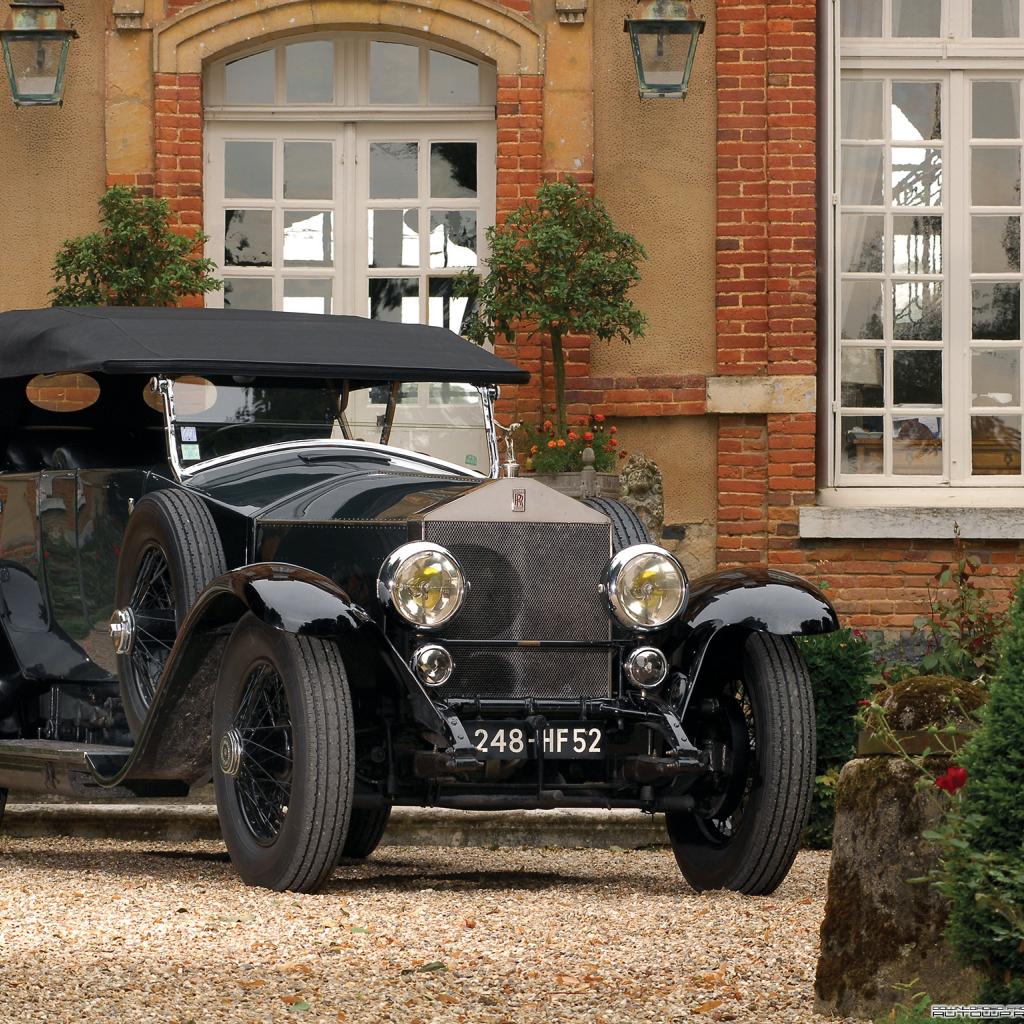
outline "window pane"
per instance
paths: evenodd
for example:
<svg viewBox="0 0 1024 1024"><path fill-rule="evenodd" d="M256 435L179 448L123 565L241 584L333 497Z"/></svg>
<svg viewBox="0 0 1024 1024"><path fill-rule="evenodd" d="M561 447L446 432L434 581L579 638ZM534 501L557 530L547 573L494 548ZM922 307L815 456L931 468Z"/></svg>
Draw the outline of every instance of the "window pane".
<svg viewBox="0 0 1024 1024"><path fill-rule="evenodd" d="M942 310L942 287L940 282L908 281L910 282L894 282L893 337L898 340L940 341L943 337Z"/></svg>
<svg viewBox="0 0 1024 1024"><path fill-rule="evenodd" d="M434 104L459 105L476 105L480 103L479 80L479 66L474 62L431 49L429 61L429 103Z"/></svg>
<svg viewBox="0 0 1024 1024"><path fill-rule="evenodd" d="M976 205L1003 206L1020 206L1020 151L1018 147L973 147L972 152L972 202Z"/></svg>
<svg viewBox="0 0 1024 1024"><path fill-rule="evenodd" d="M253 279L224 277L224 308L267 310L271 310L273 306L273 281L269 278L263 278Z"/></svg>
<svg viewBox="0 0 1024 1024"><path fill-rule="evenodd" d="M942 405L942 350L896 350L893 354L893 405Z"/></svg>
<svg viewBox="0 0 1024 1024"><path fill-rule="evenodd" d="M284 141L284 198L289 199L331 199L333 195L333 173L332 144L327 142Z"/></svg>
<svg viewBox="0 0 1024 1024"><path fill-rule="evenodd" d="M475 197L477 193L477 144L473 142L440 142L431 144L430 160L431 196L439 198L456 198Z"/></svg>
<svg viewBox="0 0 1024 1024"><path fill-rule="evenodd" d="M450 267L477 267L477 214L471 211L458 211L432 210L430 214L430 251L429 264L432 269Z"/></svg>
<svg viewBox="0 0 1024 1024"><path fill-rule="evenodd" d="M228 63L225 68L225 102L229 104L272 104L275 100L275 50L268 50Z"/></svg>
<svg viewBox="0 0 1024 1024"><path fill-rule="evenodd" d="M892 34L899 37L934 38L940 36L941 22L941 0L892 0Z"/></svg>
<svg viewBox="0 0 1024 1024"><path fill-rule="evenodd" d="M893 270L897 273L922 274L938 274L942 272L941 250L942 246L942 218L933 216L893 215Z"/></svg>
<svg viewBox="0 0 1024 1024"><path fill-rule="evenodd" d="M883 151L881 146L855 146L843 145L842 150L842 174L841 199L844 204L857 205L880 206L883 200Z"/></svg>
<svg viewBox="0 0 1024 1024"><path fill-rule="evenodd" d="M369 192L371 198L379 199L416 197L418 193L417 182L418 144L414 142L383 142L370 144Z"/></svg>
<svg viewBox="0 0 1024 1024"><path fill-rule="evenodd" d="M1019 0L972 0L972 35L976 38L1002 38L1019 36Z"/></svg>
<svg viewBox="0 0 1024 1024"><path fill-rule="evenodd" d="M883 417L842 416L840 425L842 450L841 457L841 472L851 474L879 474L883 472Z"/></svg>
<svg viewBox="0 0 1024 1024"><path fill-rule="evenodd" d="M368 267L414 267L419 265L419 211L415 209L376 210L370 209L368 213Z"/></svg>
<svg viewBox="0 0 1024 1024"><path fill-rule="evenodd" d="M976 407L1018 406L1020 402L1020 353L1018 349L974 349L971 354L972 380L972 404Z"/></svg>
<svg viewBox="0 0 1024 1024"><path fill-rule="evenodd" d="M371 103L414 104L419 103L419 47L398 43L373 41L370 45L370 68L369 99Z"/></svg>
<svg viewBox="0 0 1024 1024"><path fill-rule="evenodd" d="M334 45L331 41L319 40L289 45L285 50L287 103L330 103L334 97Z"/></svg>
<svg viewBox="0 0 1024 1024"><path fill-rule="evenodd" d="M918 82L892 82L891 137L896 141L927 141L942 138L941 112L941 82Z"/></svg>
<svg viewBox="0 0 1024 1024"><path fill-rule="evenodd" d="M371 278L368 282L368 307L369 315L372 319L403 323L419 323L418 278Z"/></svg>
<svg viewBox="0 0 1024 1024"><path fill-rule="evenodd" d="M975 475L1018 475L1021 471L1021 416L971 416L972 447L972 470Z"/></svg>
<svg viewBox="0 0 1024 1024"><path fill-rule="evenodd" d="M879 282L846 280L842 285L841 335L843 339L883 339L882 307L883 295L883 285Z"/></svg>
<svg viewBox="0 0 1024 1024"><path fill-rule="evenodd" d="M892 168L891 177L892 201L894 206L934 206L942 204L942 152L936 148L914 147L901 147L892 149Z"/></svg>
<svg viewBox="0 0 1024 1024"><path fill-rule="evenodd" d="M841 136L845 139L884 139L886 134L884 122L883 97L883 81L867 80L845 77L841 83Z"/></svg>
<svg viewBox="0 0 1024 1024"><path fill-rule="evenodd" d="M224 262L225 266L257 266L268 267L272 265L272 210L252 210L230 209L225 211L225 243Z"/></svg>
<svg viewBox="0 0 1024 1024"><path fill-rule="evenodd" d="M974 215L971 219L972 235L971 270L980 273L1002 273L1020 270L1020 216L1011 217Z"/></svg>
<svg viewBox="0 0 1024 1024"><path fill-rule="evenodd" d="M942 417L934 416L894 417L892 430L893 444L893 463L892 470L894 474L925 475L942 475Z"/></svg>
<svg viewBox="0 0 1024 1024"><path fill-rule="evenodd" d="M1020 131L1020 83L1015 81L997 81L989 82L975 81L972 86L972 135L977 138L1018 138Z"/></svg>
<svg viewBox="0 0 1024 1024"><path fill-rule="evenodd" d="M283 215L284 219L283 261L286 266L305 267L324 267L333 265L334 255L332 211L292 211L286 210Z"/></svg>
<svg viewBox="0 0 1024 1024"><path fill-rule="evenodd" d="M468 306L468 298L454 295L454 278L448 277L439 278L435 277L429 279L428 310L428 323L432 326L445 327L459 334Z"/></svg>
<svg viewBox="0 0 1024 1024"><path fill-rule="evenodd" d="M882 33L882 25L883 17L882 0L840 0L840 35L845 38L881 37Z"/></svg>
<svg viewBox="0 0 1024 1024"><path fill-rule="evenodd" d="M284 311L323 314L330 314L332 310L332 281L328 279L292 278L284 280L283 307Z"/></svg>
<svg viewBox="0 0 1024 1024"><path fill-rule="evenodd" d="M862 408L880 408L884 406L884 350L880 348L868 348L844 346L842 352L841 387L841 401L843 406Z"/></svg>
<svg viewBox="0 0 1024 1024"><path fill-rule="evenodd" d="M975 283L972 289L972 339L985 340L1020 340L1020 283Z"/></svg>
<svg viewBox="0 0 1024 1024"><path fill-rule="evenodd" d="M225 146L225 198L273 198L273 141L226 141Z"/></svg>

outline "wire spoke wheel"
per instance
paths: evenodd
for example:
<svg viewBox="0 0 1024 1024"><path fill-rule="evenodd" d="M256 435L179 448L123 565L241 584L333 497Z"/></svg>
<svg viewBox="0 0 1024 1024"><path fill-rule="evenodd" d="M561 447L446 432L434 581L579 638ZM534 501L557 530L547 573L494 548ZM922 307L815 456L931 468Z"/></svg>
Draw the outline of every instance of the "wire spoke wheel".
<svg viewBox="0 0 1024 1024"><path fill-rule="evenodd" d="M129 656L130 669L133 681L139 695L147 706L151 703L172 645L161 634L164 630L157 630L154 623L170 622L172 630L176 617L175 591L169 563L163 550L157 545L151 545L144 552L140 561L137 577L130 596L129 605L137 623L143 623L151 628L137 628Z"/></svg>
<svg viewBox="0 0 1024 1024"><path fill-rule="evenodd" d="M239 806L246 824L256 842L263 846L272 845L279 835L288 811L293 773L293 739L291 718L285 685L278 671L267 661L252 668L243 686L240 701L232 725L239 738L240 760L234 783Z"/></svg>

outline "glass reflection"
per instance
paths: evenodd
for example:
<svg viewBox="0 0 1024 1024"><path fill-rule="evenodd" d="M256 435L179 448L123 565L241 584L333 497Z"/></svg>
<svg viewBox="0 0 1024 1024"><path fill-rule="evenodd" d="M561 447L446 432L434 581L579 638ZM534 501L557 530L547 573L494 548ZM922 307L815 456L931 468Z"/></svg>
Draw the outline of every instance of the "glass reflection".
<svg viewBox="0 0 1024 1024"><path fill-rule="evenodd" d="M892 166L891 177L892 201L894 206L933 206L942 204L942 155L939 149L928 147L897 147L892 150Z"/></svg>
<svg viewBox="0 0 1024 1024"><path fill-rule="evenodd" d="M315 40L290 45L285 48L286 78L286 95L288 103L330 103L334 97L334 44L328 40Z"/></svg>
<svg viewBox="0 0 1024 1024"><path fill-rule="evenodd" d="M433 104L456 105L461 106L478 105L480 101L479 75L479 67L475 62L431 49L429 59L429 102Z"/></svg>
<svg viewBox="0 0 1024 1024"><path fill-rule="evenodd" d="M894 215L893 220L893 268L895 273L924 274L939 274L942 270L942 217L924 216Z"/></svg>
<svg viewBox="0 0 1024 1024"><path fill-rule="evenodd" d="M1008 349L974 349L971 354L972 406L979 407L1019 406L1020 402L1020 349Z"/></svg>
<svg viewBox="0 0 1024 1024"><path fill-rule="evenodd" d="M841 86L841 136L845 139L883 139L885 135L883 111L883 81L844 77Z"/></svg>
<svg viewBox="0 0 1024 1024"><path fill-rule="evenodd" d="M368 213L368 267L413 267L419 265L419 230L418 225L419 213L417 209L370 209Z"/></svg>
<svg viewBox="0 0 1024 1024"><path fill-rule="evenodd" d="M1020 282L978 283L972 286L972 339L985 340L1020 340Z"/></svg>
<svg viewBox="0 0 1024 1024"><path fill-rule="evenodd" d="M884 467L884 456L883 449L884 437L882 416L841 416L840 428L842 450L841 455L841 472L849 474L882 474Z"/></svg>
<svg viewBox="0 0 1024 1024"><path fill-rule="evenodd" d="M858 408L880 408L884 406L884 350L879 348L871 348L844 346L842 351L841 384L841 401L843 406Z"/></svg>
<svg viewBox="0 0 1024 1024"><path fill-rule="evenodd" d="M416 197L418 193L417 182L418 146L417 142L382 142L370 144L370 171L369 176L370 198L381 199Z"/></svg>
<svg viewBox="0 0 1024 1024"><path fill-rule="evenodd" d="M444 327L459 334L469 306L468 298L454 295L454 277L430 277L428 285L428 324L432 326Z"/></svg>
<svg viewBox="0 0 1024 1024"><path fill-rule="evenodd" d="M430 244L429 265L432 269L452 267L473 267L477 265L477 217L474 211L463 211L431 210L430 215Z"/></svg>
<svg viewBox="0 0 1024 1024"><path fill-rule="evenodd" d="M881 206L883 199L883 149L879 146L861 146L843 145L842 150L841 200L845 205Z"/></svg>
<svg viewBox="0 0 1024 1024"><path fill-rule="evenodd" d="M334 255L332 221L332 211L286 211L284 213L284 223L283 261L286 266L299 266L312 267L332 265Z"/></svg>
<svg viewBox="0 0 1024 1024"><path fill-rule="evenodd" d="M971 15L972 37L977 38L1001 38L1016 37L1020 35L1019 24L1019 0L971 0Z"/></svg>
<svg viewBox="0 0 1024 1024"><path fill-rule="evenodd" d="M942 405L942 350L895 350L893 354L893 404L899 406L903 406Z"/></svg>
<svg viewBox="0 0 1024 1024"><path fill-rule="evenodd" d="M224 265L232 266L268 267L272 265L272 210L254 210L230 209L225 211L225 240Z"/></svg>
<svg viewBox="0 0 1024 1024"><path fill-rule="evenodd" d="M972 135L977 138L1018 138L1020 131L1020 83L1016 81L975 81L972 85Z"/></svg>
<svg viewBox="0 0 1024 1024"><path fill-rule="evenodd" d="M941 0L892 0L892 35L899 37L934 38L940 36L941 22Z"/></svg>
<svg viewBox="0 0 1024 1024"><path fill-rule="evenodd" d="M268 50L227 63L225 67L225 102L234 105L249 105L272 104L275 100L275 50Z"/></svg>
<svg viewBox="0 0 1024 1024"><path fill-rule="evenodd" d="M430 164L431 196L438 198L458 198L475 197L477 193L477 144L473 142L434 142L430 148Z"/></svg>
<svg viewBox="0 0 1024 1024"><path fill-rule="evenodd" d="M328 142L285 140L284 145L284 198L289 199L331 199L333 195L333 146Z"/></svg>
<svg viewBox="0 0 1024 1024"><path fill-rule="evenodd" d="M1021 176L1020 151L1018 147L972 147L972 201L974 205L997 206L1020 206L1020 180Z"/></svg>
<svg viewBox="0 0 1024 1024"><path fill-rule="evenodd" d="M1019 475L1021 471L1021 416L986 415L971 417L972 454L972 471L974 475Z"/></svg>
<svg viewBox="0 0 1024 1024"><path fill-rule="evenodd" d="M883 22L883 13L882 0L856 0L840 4L840 33L843 38L881 37Z"/></svg>
<svg viewBox="0 0 1024 1024"><path fill-rule="evenodd" d="M897 417L892 420L892 473L899 475L941 475L943 470L942 431L942 416L915 416Z"/></svg>
<svg viewBox="0 0 1024 1024"><path fill-rule="evenodd" d="M418 282L418 278L370 278L368 282L368 312L371 319L400 323L420 323Z"/></svg>
<svg viewBox="0 0 1024 1024"><path fill-rule="evenodd" d="M225 142L225 198L273 198L273 141L252 141L230 140Z"/></svg>
<svg viewBox="0 0 1024 1024"><path fill-rule="evenodd" d="M892 82L891 139L903 141L927 141L942 138L941 109L941 82Z"/></svg>
<svg viewBox="0 0 1024 1024"><path fill-rule="evenodd" d="M842 285L841 335L843 339L880 339L884 337L882 316L883 286L880 282L845 280Z"/></svg>
<svg viewBox="0 0 1024 1024"><path fill-rule="evenodd" d="M909 281L893 283L893 337L898 340L941 341L943 336L942 303L942 287L940 282Z"/></svg>
<svg viewBox="0 0 1024 1024"><path fill-rule="evenodd" d="M1000 273L1020 270L1020 217L989 216L975 215L971 217L972 238L971 261L972 271L979 273Z"/></svg>
<svg viewBox="0 0 1024 1024"><path fill-rule="evenodd" d="M224 308L264 310L271 310L273 306L273 281L269 278L236 278L224 277Z"/></svg>
<svg viewBox="0 0 1024 1024"><path fill-rule="evenodd" d="M283 297L283 307L284 311L323 314L330 314L332 310L332 288L333 282L329 279L301 278L286 279L284 280Z"/></svg>
<svg viewBox="0 0 1024 1024"><path fill-rule="evenodd" d="M371 41L370 49L369 99L371 103L393 104L397 103L416 104L419 100L419 47L400 43Z"/></svg>

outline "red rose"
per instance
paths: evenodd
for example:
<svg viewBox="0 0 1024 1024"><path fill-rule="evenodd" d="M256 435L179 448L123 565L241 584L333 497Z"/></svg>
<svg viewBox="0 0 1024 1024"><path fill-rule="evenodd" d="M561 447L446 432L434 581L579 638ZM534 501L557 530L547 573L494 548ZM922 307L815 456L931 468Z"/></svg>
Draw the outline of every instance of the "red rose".
<svg viewBox="0 0 1024 1024"><path fill-rule="evenodd" d="M604 422L605 418L605 414L596 413L593 418L595 422L600 423Z"/></svg>
<svg viewBox="0 0 1024 1024"><path fill-rule="evenodd" d="M610 433L614 434L617 433L617 426L612 425L609 429L610 429Z"/></svg>
<svg viewBox="0 0 1024 1024"><path fill-rule="evenodd" d="M594 435L592 431L587 431L582 434L584 440L588 442L593 441Z"/></svg>
<svg viewBox="0 0 1024 1024"><path fill-rule="evenodd" d="M967 781L967 773L966 769L954 765L950 765L945 774L935 779L935 785L939 788L951 794L955 793L965 785Z"/></svg>
<svg viewBox="0 0 1024 1024"><path fill-rule="evenodd" d="M551 420L545 420L543 424L543 431L549 432L553 429L553 425Z"/></svg>
<svg viewBox="0 0 1024 1024"><path fill-rule="evenodd" d="M614 447L618 446L618 442L616 438L611 438L609 442L609 446Z"/></svg>

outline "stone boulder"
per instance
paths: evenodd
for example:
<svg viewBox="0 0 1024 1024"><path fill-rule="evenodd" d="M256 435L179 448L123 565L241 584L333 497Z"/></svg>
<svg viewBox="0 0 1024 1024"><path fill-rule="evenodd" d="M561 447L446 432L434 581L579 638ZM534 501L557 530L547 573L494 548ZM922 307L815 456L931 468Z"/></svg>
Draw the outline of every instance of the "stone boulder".
<svg viewBox="0 0 1024 1024"><path fill-rule="evenodd" d="M948 908L946 901L930 884L910 881L927 875L937 865L938 849L921 834L939 825L949 802L939 788L918 788L919 772L899 758L885 755L855 759L843 767L837 787L834 839L815 988L817 1013L876 1018L907 999L907 992L899 986L913 983L913 991L926 991L935 1003L970 1003L978 988L977 976L957 964L943 937ZM935 775L940 775L948 766L948 759L934 757Z"/></svg>

